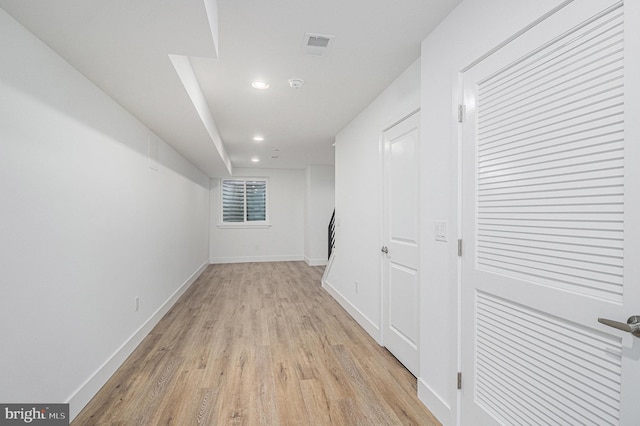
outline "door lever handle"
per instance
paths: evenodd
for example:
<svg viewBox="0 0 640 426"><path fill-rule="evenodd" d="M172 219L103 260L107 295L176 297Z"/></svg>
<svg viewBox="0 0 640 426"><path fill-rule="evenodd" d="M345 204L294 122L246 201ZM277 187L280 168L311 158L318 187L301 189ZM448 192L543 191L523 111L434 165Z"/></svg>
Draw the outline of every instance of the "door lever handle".
<svg viewBox="0 0 640 426"><path fill-rule="evenodd" d="M389 251L387 246L383 246L381 249L381 253L382 252L386 254L388 254Z"/></svg>
<svg viewBox="0 0 640 426"><path fill-rule="evenodd" d="M632 333L635 337L640 337L640 316L632 316L628 318L627 323L624 323L612 320L602 318L598 318L598 322L611 327L624 331Z"/></svg>

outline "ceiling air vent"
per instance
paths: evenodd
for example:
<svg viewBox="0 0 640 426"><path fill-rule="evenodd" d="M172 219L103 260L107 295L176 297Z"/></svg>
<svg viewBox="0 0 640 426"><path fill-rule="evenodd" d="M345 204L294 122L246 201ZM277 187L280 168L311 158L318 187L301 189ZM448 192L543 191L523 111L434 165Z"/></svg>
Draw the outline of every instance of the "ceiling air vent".
<svg viewBox="0 0 640 426"><path fill-rule="evenodd" d="M301 52L303 55L312 56L326 56L327 53L332 44L334 36L308 33L306 33L303 42Z"/></svg>

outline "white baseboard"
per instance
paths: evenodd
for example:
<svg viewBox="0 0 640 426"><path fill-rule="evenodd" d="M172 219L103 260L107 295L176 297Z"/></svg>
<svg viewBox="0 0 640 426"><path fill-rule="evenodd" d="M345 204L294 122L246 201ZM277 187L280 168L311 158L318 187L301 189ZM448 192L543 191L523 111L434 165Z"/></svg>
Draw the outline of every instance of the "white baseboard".
<svg viewBox="0 0 640 426"><path fill-rule="evenodd" d="M277 255L275 256L250 256L228 257L219 257L210 259L210 264L242 263L265 262L271 262L294 261L303 261L305 256L293 255Z"/></svg>
<svg viewBox="0 0 640 426"><path fill-rule="evenodd" d="M323 280L322 284L322 288L326 290L358 323L378 344L382 344L380 328L356 307L326 280Z"/></svg>
<svg viewBox="0 0 640 426"><path fill-rule="evenodd" d="M209 264L205 262L151 315L151 317L140 327L116 350L114 354L105 361L66 401L70 406L70 421L72 421L89 402L143 340L190 286L204 271Z"/></svg>
<svg viewBox="0 0 640 426"><path fill-rule="evenodd" d="M325 266L328 264L328 260L324 259L310 259L309 257L305 256L304 259L305 263L310 266Z"/></svg>
<svg viewBox="0 0 640 426"><path fill-rule="evenodd" d="M418 378L417 382L418 386L418 397L422 402L441 423L444 426L451 425L454 420L452 414L451 406L421 378Z"/></svg>
<svg viewBox="0 0 640 426"><path fill-rule="evenodd" d="M325 285L329 286L328 281L329 277L331 274L334 260L336 256L336 250L334 249L329 259L326 267L323 274L322 281L321 281L323 288Z"/></svg>

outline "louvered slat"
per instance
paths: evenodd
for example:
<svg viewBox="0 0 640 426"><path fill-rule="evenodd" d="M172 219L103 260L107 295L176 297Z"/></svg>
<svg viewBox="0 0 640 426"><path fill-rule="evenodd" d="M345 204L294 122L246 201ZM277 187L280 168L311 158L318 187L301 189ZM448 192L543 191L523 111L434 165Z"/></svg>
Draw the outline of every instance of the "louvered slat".
<svg viewBox="0 0 640 426"><path fill-rule="evenodd" d="M262 221L266 220L266 181L246 181L247 203L247 221Z"/></svg>
<svg viewBox="0 0 640 426"><path fill-rule="evenodd" d="M623 26L623 9L618 8L566 34L561 38L484 79L478 86L477 204L476 261L480 269L619 303L622 299L623 279L624 147Z"/></svg>
<svg viewBox="0 0 640 426"><path fill-rule="evenodd" d="M587 328L527 308L483 292L478 292L476 300L476 337L477 369L476 398L481 405L508 424L586 424L596 425L617 424L619 419L619 397L621 386L621 365L622 343L620 339L594 332Z"/></svg>
<svg viewBox="0 0 640 426"><path fill-rule="evenodd" d="M223 196L222 194L223 208L223 222L244 222L244 206L245 202L244 197L244 181L240 180L223 180L222 186Z"/></svg>

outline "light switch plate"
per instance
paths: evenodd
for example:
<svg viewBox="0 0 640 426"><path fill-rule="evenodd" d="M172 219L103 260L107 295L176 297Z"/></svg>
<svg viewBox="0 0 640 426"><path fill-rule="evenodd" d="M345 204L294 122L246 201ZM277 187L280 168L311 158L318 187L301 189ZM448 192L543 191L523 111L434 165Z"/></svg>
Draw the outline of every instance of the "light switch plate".
<svg viewBox="0 0 640 426"><path fill-rule="evenodd" d="M447 240L447 222L445 221L435 221L435 240L437 241L441 241L446 242Z"/></svg>

